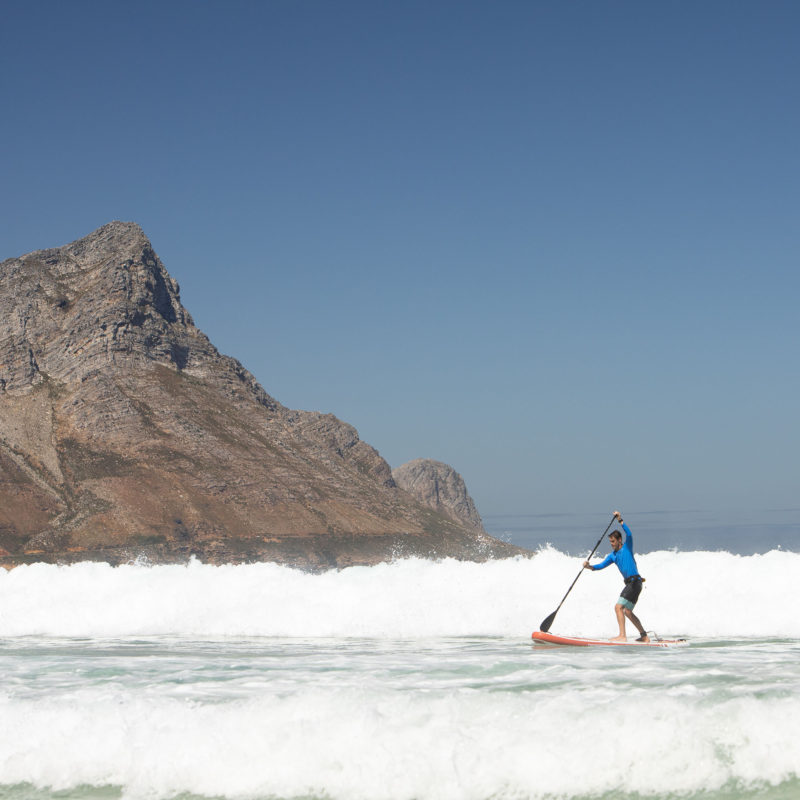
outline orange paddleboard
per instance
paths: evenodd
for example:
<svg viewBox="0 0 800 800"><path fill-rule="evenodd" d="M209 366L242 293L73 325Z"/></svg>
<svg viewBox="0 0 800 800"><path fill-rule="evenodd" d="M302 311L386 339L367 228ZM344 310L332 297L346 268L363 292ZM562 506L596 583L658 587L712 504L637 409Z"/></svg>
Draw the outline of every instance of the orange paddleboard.
<svg viewBox="0 0 800 800"><path fill-rule="evenodd" d="M577 637L566 637L540 631L536 631L531 635L535 643L542 644L585 647L596 646L639 647L658 647L663 648L687 646L689 642L685 639L652 639L648 642L639 642L634 640L622 641L614 641L607 639L592 639Z"/></svg>

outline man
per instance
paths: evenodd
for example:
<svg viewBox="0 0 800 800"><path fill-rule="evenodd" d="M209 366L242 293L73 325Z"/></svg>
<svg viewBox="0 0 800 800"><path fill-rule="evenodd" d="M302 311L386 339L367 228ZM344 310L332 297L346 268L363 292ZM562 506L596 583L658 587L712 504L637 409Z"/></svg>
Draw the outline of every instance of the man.
<svg viewBox="0 0 800 800"><path fill-rule="evenodd" d="M626 618L631 620L640 633L638 642L650 642L649 638L643 626L633 610L642 588L643 578L639 575L633 552L633 537L628 527L623 521L620 512L615 511L614 516L620 524L626 535L624 546L621 532L617 530L612 531L609 535L612 551L602 563L592 566L588 561L584 561L583 567L592 571L602 570L614 562L623 576L625 585L615 607L615 612L619 626L619 635L613 638L612 641L626 641L627 637L625 632Z"/></svg>

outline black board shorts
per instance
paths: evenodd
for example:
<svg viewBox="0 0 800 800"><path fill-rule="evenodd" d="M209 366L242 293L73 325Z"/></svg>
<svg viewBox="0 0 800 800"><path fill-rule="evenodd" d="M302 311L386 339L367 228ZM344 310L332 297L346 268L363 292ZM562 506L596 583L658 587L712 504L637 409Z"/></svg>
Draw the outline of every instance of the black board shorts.
<svg viewBox="0 0 800 800"><path fill-rule="evenodd" d="M625 579L625 585L620 596L620 600L624 600L628 602L621 604L631 609L635 606L642 589L643 579L639 576L635 576Z"/></svg>

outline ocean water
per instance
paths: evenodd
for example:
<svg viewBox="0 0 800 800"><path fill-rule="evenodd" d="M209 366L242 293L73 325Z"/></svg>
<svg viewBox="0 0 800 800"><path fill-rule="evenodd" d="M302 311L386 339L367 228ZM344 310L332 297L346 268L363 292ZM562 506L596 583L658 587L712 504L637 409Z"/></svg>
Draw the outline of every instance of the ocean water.
<svg viewBox="0 0 800 800"><path fill-rule="evenodd" d="M658 549L725 551L745 555L767 552L771 549L800 550L800 508L775 509L713 510L654 511L638 512L625 520L635 528L637 549L643 552ZM610 512L603 523L603 514L561 512L526 514L497 514L484 517L485 528L494 536L534 551L549 544L567 553L578 554L589 551L611 518Z"/></svg>
<svg viewBox="0 0 800 800"><path fill-rule="evenodd" d="M186 566L31 565L0 574L0 798L180 798L326 798L330 800L469 800L587 798L672 798L796 800L800 795L800 553L780 548L743 556L718 550L654 550L637 556L647 584L636 610L647 627L663 636L688 636L691 646L676 650L540 648L529 636L558 604L580 567L580 558L547 546L534 557L477 564L413 559L313 575L270 564L213 567L194 562ZM616 632L612 606L620 588L619 574L611 570L583 574L556 617L552 632L609 637Z"/></svg>

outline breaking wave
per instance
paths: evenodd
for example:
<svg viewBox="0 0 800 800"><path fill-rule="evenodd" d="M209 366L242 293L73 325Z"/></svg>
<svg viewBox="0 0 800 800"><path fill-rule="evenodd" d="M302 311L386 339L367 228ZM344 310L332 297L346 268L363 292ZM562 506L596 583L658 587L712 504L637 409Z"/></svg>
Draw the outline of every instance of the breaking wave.
<svg viewBox="0 0 800 800"><path fill-rule="evenodd" d="M66 566L35 564L0 572L0 636L109 637L168 635L203 637L240 636L406 638L453 636L527 636L556 607L580 568L581 560L547 548L534 556L478 563L413 559L315 574L273 564L213 566L193 561L185 566L108 565L88 562ZM646 585L636 610L646 627L661 634L695 637L800 637L800 616L796 612L796 577L800 569L800 553L776 551L744 557L723 552L655 552L636 556ZM613 566L601 572L582 574L557 616L552 631L591 636L611 635L616 631L612 608L621 587L620 575Z"/></svg>

